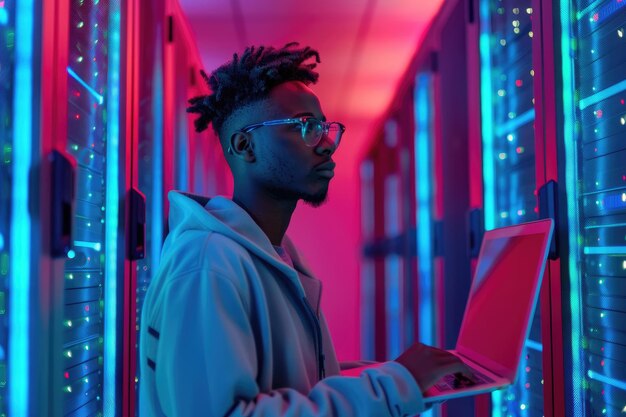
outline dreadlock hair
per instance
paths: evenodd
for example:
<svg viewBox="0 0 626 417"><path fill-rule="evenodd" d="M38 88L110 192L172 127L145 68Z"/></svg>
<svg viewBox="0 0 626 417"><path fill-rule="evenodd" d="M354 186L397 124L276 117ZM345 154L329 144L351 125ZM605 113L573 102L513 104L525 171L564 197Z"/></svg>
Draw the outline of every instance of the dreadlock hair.
<svg viewBox="0 0 626 417"><path fill-rule="evenodd" d="M223 124L234 111L257 101L267 98L273 88L280 84L291 81L300 81L307 85L317 83L318 73L313 70L320 61L319 52L308 47L298 48L298 42L292 42L279 49L272 47L248 47L241 56L235 53L233 59L212 72L209 78L201 69L201 74L213 94L194 97L188 101L192 105L187 108L187 112L201 114L195 121L195 129L199 132L206 130L210 122L219 137ZM315 57L315 62L304 64L310 57Z"/></svg>

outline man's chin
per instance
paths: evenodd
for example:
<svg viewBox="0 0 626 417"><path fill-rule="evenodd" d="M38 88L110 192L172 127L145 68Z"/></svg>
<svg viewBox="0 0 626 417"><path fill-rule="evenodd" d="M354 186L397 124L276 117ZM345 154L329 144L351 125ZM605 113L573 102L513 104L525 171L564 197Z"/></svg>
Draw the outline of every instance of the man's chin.
<svg viewBox="0 0 626 417"><path fill-rule="evenodd" d="M327 200L327 198L328 194L326 190L322 193L321 193L313 195L307 195L302 197L303 202L308 205L313 207L316 208L324 204Z"/></svg>

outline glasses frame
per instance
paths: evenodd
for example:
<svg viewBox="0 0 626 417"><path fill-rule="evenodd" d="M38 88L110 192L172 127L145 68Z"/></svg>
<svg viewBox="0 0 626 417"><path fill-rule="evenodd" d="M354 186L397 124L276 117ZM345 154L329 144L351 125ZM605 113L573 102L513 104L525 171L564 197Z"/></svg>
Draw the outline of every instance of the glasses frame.
<svg viewBox="0 0 626 417"><path fill-rule="evenodd" d="M292 118L271 120L253 124L244 127L239 131L246 133L250 132L261 127L294 124L299 124L301 128L301 136L306 145L310 147L314 147L318 145L324 135L329 136L330 128L334 125L338 126L340 133L336 142L333 141L335 147L338 147L344 132L346 130L345 125L339 122L325 122L310 116L304 116L302 117ZM314 120L320 123L322 127L322 131L312 144L307 143L305 139L305 129L306 123L311 120Z"/></svg>

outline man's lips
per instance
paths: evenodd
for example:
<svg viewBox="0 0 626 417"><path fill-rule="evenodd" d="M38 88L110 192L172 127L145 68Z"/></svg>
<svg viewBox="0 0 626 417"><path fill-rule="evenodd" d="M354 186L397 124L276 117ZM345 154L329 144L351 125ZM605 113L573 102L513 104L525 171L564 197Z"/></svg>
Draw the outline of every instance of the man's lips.
<svg viewBox="0 0 626 417"><path fill-rule="evenodd" d="M334 169L336 165L333 161L329 161L316 166L315 169L316 173L321 177L327 178L330 179L334 177Z"/></svg>
<svg viewBox="0 0 626 417"><path fill-rule="evenodd" d="M333 171L336 165L333 161L330 161L326 162L316 166L315 169L317 171Z"/></svg>

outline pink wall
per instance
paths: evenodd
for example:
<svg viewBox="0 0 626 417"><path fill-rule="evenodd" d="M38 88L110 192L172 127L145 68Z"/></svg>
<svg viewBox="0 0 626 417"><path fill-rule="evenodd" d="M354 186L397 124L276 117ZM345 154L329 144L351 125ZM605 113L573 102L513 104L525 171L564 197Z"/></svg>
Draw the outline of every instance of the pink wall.
<svg viewBox="0 0 626 417"><path fill-rule="evenodd" d="M349 148L350 134L335 155L334 159L337 163L334 177L330 184L328 201L323 206L316 208L300 203L293 216L288 233L303 254L314 272L323 283L322 308L327 319L339 360L354 360L360 358L360 290L359 281L360 237L360 209L358 189L359 184L357 165L355 155L350 154Z"/></svg>

